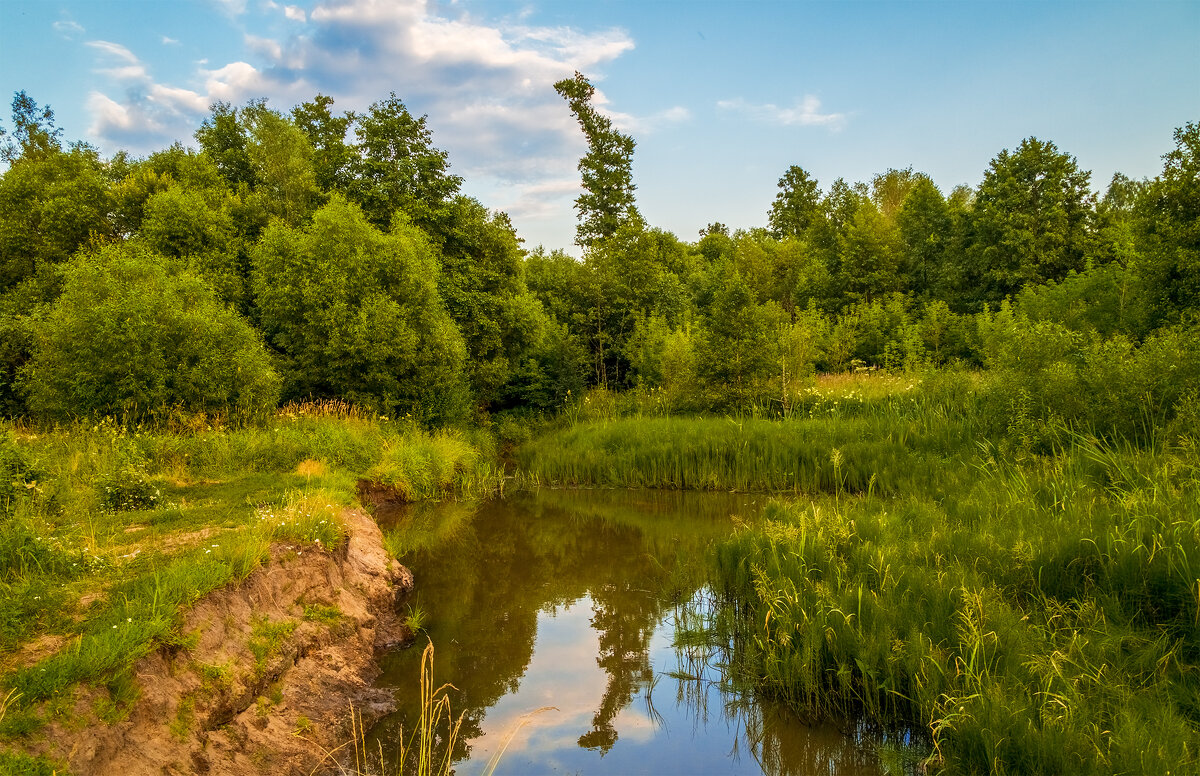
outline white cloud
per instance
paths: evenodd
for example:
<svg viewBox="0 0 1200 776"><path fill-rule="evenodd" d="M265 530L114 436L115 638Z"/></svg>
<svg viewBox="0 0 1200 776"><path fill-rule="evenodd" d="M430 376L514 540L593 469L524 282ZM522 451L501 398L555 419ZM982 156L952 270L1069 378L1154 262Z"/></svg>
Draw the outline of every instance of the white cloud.
<svg viewBox="0 0 1200 776"><path fill-rule="evenodd" d="M122 61L131 64L139 64L140 60L127 48L119 44L107 41L96 40L87 42L87 46L94 48L114 59Z"/></svg>
<svg viewBox="0 0 1200 776"><path fill-rule="evenodd" d="M163 35L161 41L163 45L179 45L180 41L165 35Z"/></svg>
<svg viewBox="0 0 1200 776"><path fill-rule="evenodd" d="M210 71L205 71L205 90L211 101L222 100L237 103L261 94L265 83L260 72L249 63L238 61Z"/></svg>
<svg viewBox="0 0 1200 776"><path fill-rule="evenodd" d="M821 101L813 95L806 95L802 100L798 100L793 107L783 108L770 103L758 105L751 104L742 99L719 101L717 104L719 108L744 114L751 119L784 126L822 126L837 130L844 126L847 116L843 113L821 113Z"/></svg>
<svg viewBox="0 0 1200 776"><path fill-rule="evenodd" d="M78 35L82 35L86 32L85 28L76 22L69 20L62 20L53 23L52 27L54 31L64 37L70 39Z"/></svg>
<svg viewBox="0 0 1200 776"><path fill-rule="evenodd" d="M278 41L248 34L244 36L245 43L250 50L268 59L273 63L277 62L282 59L282 47Z"/></svg>
<svg viewBox="0 0 1200 776"><path fill-rule="evenodd" d="M435 145L448 151L454 172L466 177L470 192L489 191L485 204L506 209L516 218L575 220L570 205L579 188L575 164L584 150L584 140L564 101L553 91L553 83L578 70L595 76L597 68L635 48L631 36L619 28L585 31L559 26L534 26L526 16L513 23L481 20L448 5L418 0L321 0L308 11L267 0L260 6L306 24L284 39L263 38L249 30L244 34L245 58L218 66L200 62L190 83L168 85L155 82L137 57L120 45L99 41L91 43L107 60L105 74L125 93L94 94L89 100L93 138L104 148L123 147L161 132L161 138L133 151L145 152L190 135L216 99L238 104L265 97L283 110L320 92L334 96L338 110L361 110L394 91L415 115L427 114ZM596 102L626 132L645 133L691 118L687 109L677 105L641 118L609 109L607 98L598 90ZM246 12L246 0L211 0L232 17Z"/></svg>
<svg viewBox="0 0 1200 776"><path fill-rule="evenodd" d="M647 116L638 117L623 113L615 113L606 111L613 121L615 127L623 131L635 135L644 135L651 134L670 125L683 123L689 121L692 116L691 111L682 106L675 106Z"/></svg>
<svg viewBox="0 0 1200 776"><path fill-rule="evenodd" d="M215 5L224 13L231 17L236 17L245 13L247 5L247 0L209 0Z"/></svg>
<svg viewBox="0 0 1200 776"><path fill-rule="evenodd" d="M135 54L123 45L107 41L97 40L86 42L87 46L98 51L101 58L107 66L96 68L94 72L119 82L146 81L150 78L144 65Z"/></svg>

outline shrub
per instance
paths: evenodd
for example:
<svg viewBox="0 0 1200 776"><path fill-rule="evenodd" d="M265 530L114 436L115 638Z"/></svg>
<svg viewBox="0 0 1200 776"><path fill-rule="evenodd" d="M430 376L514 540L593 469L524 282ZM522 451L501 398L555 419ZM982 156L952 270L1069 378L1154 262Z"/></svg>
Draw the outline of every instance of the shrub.
<svg viewBox="0 0 1200 776"><path fill-rule="evenodd" d="M467 406L467 390L463 372L465 353L463 338L443 306L436 287L437 257L421 230L400 220L386 235L371 225L358 208L336 195L313 216L310 227L296 230L278 221L269 226L254 252L254 285L264 330L270 343L281 352L287 397L340 398L391 414L409 413L430 420L462 416Z"/></svg>
<svg viewBox="0 0 1200 776"><path fill-rule="evenodd" d="M78 257L68 266L63 294L37 326L37 337L32 358L24 373L31 408L37 415L60 420L75 416L121 416L129 420L153 415L173 408L193 412L259 414L275 406L280 384L261 342L249 324L217 301L210 289L194 274L171 265L168 260L142 247L129 243L106 246L93 254Z"/></svg>
<svg viewBox="0 0 1200 776"><path fill-rule="evenodd" d="M102 508L112 512L154 508L161 498L161 492L149 481L144 473L132 466L126 465L109 474L102 476L97 483L97 490Z"/></svg>

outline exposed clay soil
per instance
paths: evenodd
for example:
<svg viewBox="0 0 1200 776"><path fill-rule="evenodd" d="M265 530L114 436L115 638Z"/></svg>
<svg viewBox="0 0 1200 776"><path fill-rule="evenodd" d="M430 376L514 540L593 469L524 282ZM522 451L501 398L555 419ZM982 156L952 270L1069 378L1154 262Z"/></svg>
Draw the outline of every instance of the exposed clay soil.
<svg viewBox="0 0 1200 776"><path fill-rule="evenodd" d="M239 585L214 592L197 603L185 616L184 634L196 634L196 647L173 652L163 649L140 661L135 667L142 694L124 719L108 726L95 718L95 694L78 693L72 721L51 723L33 750L67 761L75 774L134 776L172 774L307 774L337 769L326 753L352 740L351 708L369 724L395 705L391 694L369 685L378 673L375 653L409 638L396 611L412 590L412 574L386 554L379 529L369 516L357 510L344 514L350 540L334 553L283 544L272 546L272 560ZM250 645L258 622L261 654L263 619L271 624L292 623L296 629L257 663ZM305 607L326 617L305 619ZM353 759L350 746L338 750Z"/></svg>

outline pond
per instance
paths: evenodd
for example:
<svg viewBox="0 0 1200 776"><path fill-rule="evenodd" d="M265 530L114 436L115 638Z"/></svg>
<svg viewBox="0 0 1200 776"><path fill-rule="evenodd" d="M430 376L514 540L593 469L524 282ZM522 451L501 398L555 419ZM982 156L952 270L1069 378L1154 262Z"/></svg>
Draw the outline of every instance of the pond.
<svg viewBox="0 0 1200 776"><path fill-rule="evenodd" d="M560 773L565 774L884 774L871 733L806 724L782 707L736 690L723 672L729 651L711 638L712 599L705 585L706 547L734 530L734 516L749 520L761 510L763 496L659 491L542 490L480 505L448 504L376 517L413 542L426 545L401 558L417 578L415 602L427 628L414 647L386 656L380 685L396 688L401 708L375 726L369 746L394 746L402 730L412 730L420 711L416 704L420 657L427 635L435 647L435 682L448 682L455 715L465 715L453 754L457 775L483 774L498 755L494 774Z"/></svg>

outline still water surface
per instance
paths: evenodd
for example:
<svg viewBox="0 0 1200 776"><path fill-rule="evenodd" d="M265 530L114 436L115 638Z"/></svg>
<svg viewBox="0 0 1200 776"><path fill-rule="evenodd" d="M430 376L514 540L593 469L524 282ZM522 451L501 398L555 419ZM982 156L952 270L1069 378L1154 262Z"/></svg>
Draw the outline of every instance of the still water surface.
<svg viewBox="0 0 1200 776"><path fill-rule="evenodd" d="M378 516L380 523L432 545L402 558L416 577L416 605L427 614L427 632L436 649L435 680L455 685L450 694L455 714L466 714L454 751L455 773L466 776L483 773L494 754L503 749L495 774L882 774L874 746L831 726L808 726L783 708L733 690L721 672L728 652L709 640L693 638L677 646L680 626L694 629L713 613L703 574L707 545L733 530L733 514L750 519L761 509L761 496L660 491L542 491L475 506L455 504ZM396 688L401 707L372 731L385 747L415 725L421 637L417 646L386 657L381 685Z"/></svg>

